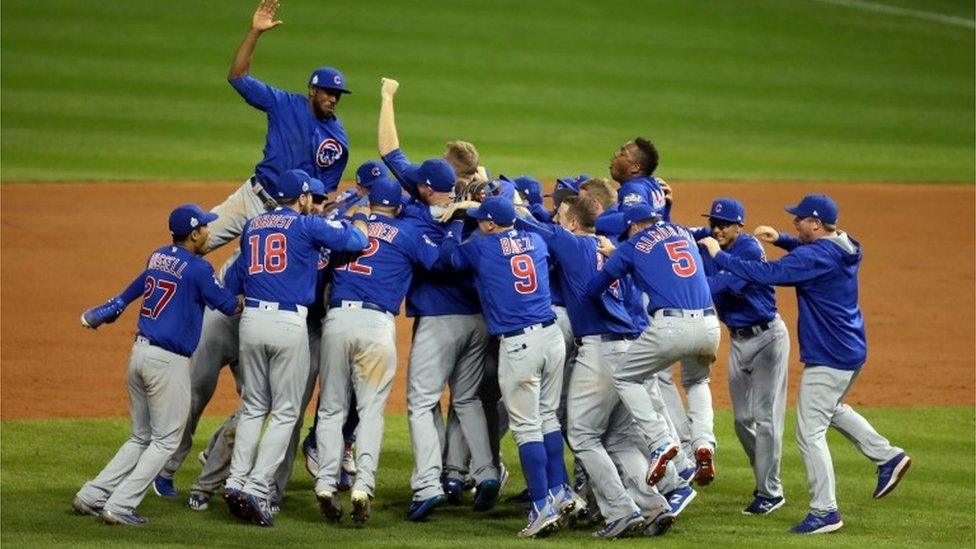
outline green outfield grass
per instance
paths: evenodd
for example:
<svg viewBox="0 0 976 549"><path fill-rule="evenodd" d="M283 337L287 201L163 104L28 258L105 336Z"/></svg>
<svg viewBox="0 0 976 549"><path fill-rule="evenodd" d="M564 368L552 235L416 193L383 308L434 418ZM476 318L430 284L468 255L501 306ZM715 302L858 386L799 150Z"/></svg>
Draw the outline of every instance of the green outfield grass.
<svg viewBox="0 0 976 549"><path fill-rule="evenodd" d="M262 38L252 73L276 86L300 91L312 67L330 63L342 68L355 95L344 98L339 110L352 137L352 166L374 155L379 77L390 76L400 79L399 121L404 149L416 158L437 154L447 139L465 138L476 143L494 173L529 173L546 178L573 173L604 174L612 150L637 133L652 136L662 150L661 176L687 179L871 180L886 181L975 181L974 34L971 27L806 0L611 1L434 1L388 2L284 0L280 16L286 24ZM263 146L264 116L244 104L225 82L228 65L257 1L5 0L1 9L0 59L2 181L129 180L239 180L251 174ZM881 0L884 4L973 21L974 3L960 0Z"/></svg>
<svg viewBox="0 0 976 549"><path fill-rule="evenodd" d="M257 546L272 544L395 547L565 546L590 541L590 531L565 531L550 539L532 542L515 539L514 533L525 524L517 508L502 506L486 514L444 506L427 523L415 524L403 520L411 496L409 481L412 464L405 415L392 415L388 418L372 522L362 529L354 529L348 521L337 527L320 518L312 493L312 482L299 462L277 526L270 530L243 524L230 516L222 502L217 501L207 513L190 511L183 500L165 500L149 494L139 511L152 519L148 528L104 527L94 518L74 515L70 508L71 499L83 482L98 472L127 434L126 420L36 420L3 422L2 478L0 484L3 544L71 547L164 545ZM829 438L838 478L838 498L845 523L843 530L830 536L798 537L785 531L804 516L808 501L804 474L793 438L792 415L787 429L783 473L788 505L767 518L741 516L753 488L750 468L735 439L728 411L715 414L719 445L717 482L702 489L665 540L654 540L672 547L731 546L751 547L808 546L854 547L903 546L974 546L974 410L970 408L903 408L861 410L879 431L907 449L915 463L902 485L889 497L878 502L870 497L876 481L875 468L845 439L832 431ZM514 476L502 496L515 494L523 487L511 437L505 437L504 456ZM190 458L176 479L184 494L201 467ZM209 435L218 420L206 418L201 426L202 439ZM648 543L642 540L623 540L616 545ZM193 455L204 445L199 439Z"/></svg>

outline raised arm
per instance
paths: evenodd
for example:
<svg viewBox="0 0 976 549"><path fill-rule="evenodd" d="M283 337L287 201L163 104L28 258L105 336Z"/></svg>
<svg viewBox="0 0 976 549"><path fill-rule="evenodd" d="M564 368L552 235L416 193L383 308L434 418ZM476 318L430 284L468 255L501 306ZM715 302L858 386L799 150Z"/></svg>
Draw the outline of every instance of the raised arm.
<svg viewBox="0 0 976 549"><path fill-rule="evenodd" d="M391 152L400 148L395 121L394 102L394 97L400 84L395 80L387 78L381 78L381 104L378 127L378 152L382 158Z"/></svg>
<svg viewBox="0 0 976 549"><path fill-rule="evenodd" d="M284 23L274 18L280 4L278 0L262 0L254 12L250 29L237 49L228 74L228 79L236 79L249 73L253 53L258 39L262 33Z"/></svg>

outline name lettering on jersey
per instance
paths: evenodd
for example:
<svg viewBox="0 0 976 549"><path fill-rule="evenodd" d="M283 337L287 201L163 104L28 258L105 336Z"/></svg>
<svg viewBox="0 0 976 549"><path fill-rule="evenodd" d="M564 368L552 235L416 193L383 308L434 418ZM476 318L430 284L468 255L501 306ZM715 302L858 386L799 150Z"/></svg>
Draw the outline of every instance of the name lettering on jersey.
<svg viewBox="0 0 976 549"><path fill-rule="evenodd" d="M187 263L179 258L158 252L154 252L150 258L147 265L147 269L161 271L172 275L181 279Z"/></svg>
<svg viewBox="0 0 976 549"><path fill-rule="evenodd" d="M528 236L507 236L499 239L503 255L507 256L512 255L522 254L535 249L532 239Z"/></svg>
<svg viewBox="0 0 976 549"><path fill-rule="evenodd" d="M254 218L250 221L249 228L253 230L270 228L287 229L299 217L291 215L265 214Z"/></svg>
<svg viewBox="0 0 976 549"><path fill-rule="evenodd" d="M397 227L392 226L382 222L372 221L368 223L368 236L390 243L392 243L399 231Z"/></svg>
<svg viewBox="0 0 976 549"><path fill-rule="evenodd" d="M324 169L329 167L342 157L344 150L342 144L334 138L327 138L318 145L315 158L316 165Z"/></svg>
<svg viewBox="0 0 976 549"><path fill-rule="evenodd" d="M667 239L677 237L686 239L692 241L691 235L685 229L671 225L663 225L652 228L642 233L635 245L635 248L642 253L650 253L654 246Z"/></svg>

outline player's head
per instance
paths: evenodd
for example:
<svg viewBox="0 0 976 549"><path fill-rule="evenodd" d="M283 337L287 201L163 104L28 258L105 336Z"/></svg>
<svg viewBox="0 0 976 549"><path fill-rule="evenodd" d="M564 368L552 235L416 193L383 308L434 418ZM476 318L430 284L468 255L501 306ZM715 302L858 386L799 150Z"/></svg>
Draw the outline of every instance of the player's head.
<svg viewBox="0 0 976 549"><path fill-rule="evenodd" d="M332 67L324 66L314 70L309 79L308 88L308 97L314 116L319 119L325 119L334 116L335 109L339 102L342 95L352 93L345 86L345 78L339 70Z"/></svg>
<svg viewBox="0 0 976 549"><path fill-rule="evenodd" d="M533 204L537 204L542 205L543 201L541 190L542 188L540 181L528 176L524 175L517 178L513 181L516 189L526 203Z"/></svg>
<svg viewBox="0 0 976 549"><path fill-rule="evenodd" d="M657 168L659 160L658 151L652 142L642 137L637 137L633 140L629 141L620 147L613 155L610 165L610 175L616 181L623 182L636 177L652 175Z"/></svg>
<svg viewBox="0 0 976 549"><path fill-rule="evenodd" d="M826 195L812 194L804 197L798 205L786 208L787 212L794 215L794 223L800 240L804 242L811 242L825 236L829 236L836 232L839 212L835 202Z"/></svg>
<svg viewBox="0 0 976 549"><path fill-rule="evenodd" d="M324 209L324 204L327 197L327 193L323 182L315 178L310 178L309 180L311 197L310 214L321 214Z"/></svg>
<svg viewBox="0 0 976 549"><path fill-rule="evenodd" d="M391 216L395 216L401 207L402 201L402 189L400 185L396 180L386 177L380 177L371 181L368 197L371 212Z"/></svg>
<svg viewBox="0 0 976 549"><path fill-rule="evenodd" d="M591 234L595 233L595 225L597 214L598 205L594 200L580 196L569 197L562 201L558 213L558 223L566 229L575 234Z"/></svg>
<svg viewBox="0 0 976 549"><path fill-rule="evenodd" d="M275 190L274 197L281 206L288 206L302 214L306 214L310 212L312 204L311 189L311 178L305 171L298 169L286 171L278 180L275 185Z"/></svg>
<svg viewBox="0 0 976 549"><path fill-rule="evenodd" d="M168 223L173 243L184 247L198 255L202 255L209 251L209 238L210 234L208 225L219 217L216 213L205 212L195 204L186 204L178 207L171 212Z"/></svg>
<svg viewBox="0 0 976 549"><path fill-rule="evenodd" d="M617 191L610 180L606 178L595 178L583 182L580 186L580 196L584 198L589 198L595 201L599 207L597 215L613 206L617 201Z"/></svg>
<svg viewBox="0 0 976 549"><path fill-rule="evenodd" d="M389 178L389 173L386 167L381 161L375 160L369 160L360 165L357 169L356 176L357 193L361 196L366 196L369 192L370 185L376 178Z"/></svg>
<svg viewBox="0 0 976 549"><path fill-rule="evenodd" d="M641 203L627 208L624 212L624 220L627 226L627 231L626 235L628 238L650 227L660 219L660 215L649 205Z"/></svg>
<svg viewBox="0 0 976 549"><path fill-rule="evenodd" d="M451 141L447 143L443 157L451 166L455 172L457 182L465 184L469 183L474 177L478 170L479 160L479 155L477 150L473 144L469 142L457 140L458 141Z"/></svg>
<svg viewBox="0 0 976 549"><path fill-rule="evenodd" d="M433 158L425 161L418 167L412 167L404 171L404 177L416 185L418 192L425 203L432 205L444 205L452 200L456 179L455 172L450 163L441 158Z"/></svg>
<svg viewBox="0 0 976 549"><path fill-rule="evenodd" d="M707 217L713 238L717 240L722 249L728 249L735 241L742 230L745 217L744 207L741 202L732 198L723 197L713 201L709 213L701 215Z"/></svg>
<svg viewBox="0 0 976 549"><path fill-rule="evenodd" d="M485 234L510 230L514 224L516 217L516 213L512 201L502 197L496 196L492 196L485 199L483 203L477 208L468 208L467 215L478 221L479 229Z"/></svg>

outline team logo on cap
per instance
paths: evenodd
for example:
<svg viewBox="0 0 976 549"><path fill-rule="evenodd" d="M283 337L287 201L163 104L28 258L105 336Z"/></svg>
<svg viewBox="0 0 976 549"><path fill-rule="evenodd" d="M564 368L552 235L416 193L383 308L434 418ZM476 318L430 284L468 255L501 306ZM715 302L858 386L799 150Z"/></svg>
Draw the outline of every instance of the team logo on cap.
<svg viewBox="0 0 976 549"><path fill-rule="evenodd" d="M317 85L318 83L318 75L316 74L315 76L314 74L311 82L313 85Z"/></svg>
<svg viewBox="0 0 976 549"><path fill-rule="evenodd" d="M370 173L375 177L379 177L381 175L381 171L378 166L373 166L371 169Z"/></svg>
<svg viewBox="0 0 976 549"><path fill-rule="evenodd" d="M722 204L716 204L714 208L714 212L717 213L721 212L723 208Z"/></svg>
<svg viewBox="0 0 976 549"><path fill-rule="evenodd" d="M190 220L190 224L191 228L196 228L199 223L198 219L195 217L191 217Z"/></svg>
<svg viewBox="0 0 976 549"><path fill-rule="evenodd" d="M341 86L342 84L342 80L340 76L339 75L335 75L333 81L335 85Z"/></svg>
<svg viewBox="0 0 976 549"><path fill-rule="evenodd" d="M329 167L342 157L344 150L341 144L336 140L332 138L327 138L320 143L317 149L315 160L317 166L324 169Z"/></svg>

